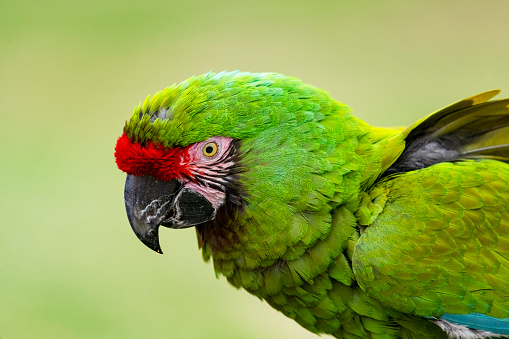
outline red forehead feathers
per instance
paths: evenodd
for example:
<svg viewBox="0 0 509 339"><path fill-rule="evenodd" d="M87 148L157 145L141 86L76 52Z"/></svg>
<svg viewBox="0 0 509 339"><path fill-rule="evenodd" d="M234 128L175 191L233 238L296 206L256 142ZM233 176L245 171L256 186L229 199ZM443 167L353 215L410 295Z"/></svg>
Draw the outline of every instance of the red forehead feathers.
<svg viewBox="0 0 509 339"><path fill-rule="evenodd" d="M125 133L117 141L115 148L115 156L117 165L119 169L129 174L141 176L146 175L150 175L156 178L163 180L180 179L191 176L191 171L188 165L191 155L187 152L187 148L170 148L158 147L151 140L147 145L143 146L140 144L131 142Z"/></svg>

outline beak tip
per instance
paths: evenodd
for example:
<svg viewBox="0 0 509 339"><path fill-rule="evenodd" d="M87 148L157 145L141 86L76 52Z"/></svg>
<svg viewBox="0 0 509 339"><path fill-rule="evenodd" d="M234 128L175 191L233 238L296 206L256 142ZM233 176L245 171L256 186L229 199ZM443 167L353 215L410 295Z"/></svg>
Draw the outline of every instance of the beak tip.
<svg viewBox="0 0 509 339"><path fill-rule="evenodd" d="M157 253L162 254L163 254L163 253L160 247L159 246L155 247L155 246L150 248L152 249L152 250Z"/></svg>
<svg viewBox="0 0 509 339"><path fill-rule="evenodd" d="M163 254L163 253L158 243L146 242L142 240L142 241L147 247L155 252L160 253L158 254Z"/></svg>
<svg viewBox="0 0 509 339"><path fill-rule="evenodd" d="M149 232L149 236L145 235L141 236L137 234L139 240L141 240L145 246L146 246L155 252L162 254L163 253L160 246L157 232L157 228L155 228L156 232Z"/></svg>
<svg viewBox="0 0 509 339"><path fill-rule="evenodd" d="M163 253L162 251L161 248L157 248L149 247L155 252L160 254L164 254Z"/></svg>

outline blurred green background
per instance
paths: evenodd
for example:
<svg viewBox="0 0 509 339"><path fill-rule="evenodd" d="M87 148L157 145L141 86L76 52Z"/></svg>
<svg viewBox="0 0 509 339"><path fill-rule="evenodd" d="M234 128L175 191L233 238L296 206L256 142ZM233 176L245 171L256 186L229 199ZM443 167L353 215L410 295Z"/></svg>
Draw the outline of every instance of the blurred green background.
<svg viewBox="0 0 509 339"><path fill-rule="evenodd" d="M161 242L165 255L158 255L145 248L132 233L124 212L123 197L124 174L117 170L113 158L113 146L134 106L147 95L190 76L213 70L273 71L295 76L331 92L335 98L350 105L358 116L375 125L403 125L452 102L485 90L509 87L509 0L397 1L209 1L201 0L181 1L33 1L1 0L0 5L0 296L0 338L316 338L311 334L247 293L230 288L224 278L215 279L212 266L202 262L193 230L161 230Z"/></svg>

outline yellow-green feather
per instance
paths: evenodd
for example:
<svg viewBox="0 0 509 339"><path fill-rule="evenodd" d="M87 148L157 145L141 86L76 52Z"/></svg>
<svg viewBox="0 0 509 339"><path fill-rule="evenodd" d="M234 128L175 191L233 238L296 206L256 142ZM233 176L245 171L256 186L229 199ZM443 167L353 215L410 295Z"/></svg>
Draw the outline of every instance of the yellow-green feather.
<svg viewBox="0 0 509 339"><path fill-rule="evenodd" d="M509 205L507 200L509 195L509 165L491 160L471 160L454 163L442 163L420 170L395 176L378 184L377 189L386 199L383 209L374 222L370 223L357 244L353 260L353 267L357 280L363 289L386 305L402 312L426 316L440 317L444 313L466 314L476 312L499 318L509 318L509 290L507 286L509 279Z"/></svg>

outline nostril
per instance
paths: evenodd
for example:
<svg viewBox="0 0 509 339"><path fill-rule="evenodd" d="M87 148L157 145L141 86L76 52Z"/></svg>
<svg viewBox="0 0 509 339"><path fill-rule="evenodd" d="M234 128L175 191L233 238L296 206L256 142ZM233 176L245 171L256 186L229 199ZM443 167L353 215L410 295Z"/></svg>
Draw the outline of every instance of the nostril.
<svg viewBox="0 0 509 339"><path fill-rule="evenodd" d="M174 209L170 209L170 211L169 209L165 215L164 219L168 219L174 217L175 213L174 214Z"/></svg>

